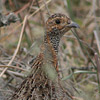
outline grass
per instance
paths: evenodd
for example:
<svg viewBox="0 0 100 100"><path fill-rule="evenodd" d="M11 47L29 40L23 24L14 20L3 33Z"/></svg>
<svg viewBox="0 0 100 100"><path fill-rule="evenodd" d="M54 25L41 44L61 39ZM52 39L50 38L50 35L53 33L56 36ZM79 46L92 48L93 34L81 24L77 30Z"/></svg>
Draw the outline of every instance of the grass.
<svg viewBox="0 0 100 100"><path fill-rule="evenodd" d="M9 85L10 83L12 87L16 85L16 82L19 82L17 78L15 80L14 77L22 78L23 74L25 74L25 73L21 71L22 69L27 71L29 68L29 66L27 62L29 60L37 55L36 51L39 52L42 43L41 41L44 34L45 33L43 20L44 22L48 18L49 14L56 13L56 12L63 13L71 17L71 19L80 25L80 29L70 31L65 35L61 41L60 45L59 54L59 61L61 69L63 73L63 77L62 80L72 79L72 80L75 84L76 88L77 88L83 92L81 94L87 94L86 95L88 99L85 98L85 96L81 96L82 100L87 100L91 99L99 100L100 84L100 74L99 76L100 69L98 69L100 65L98 62L100 61L100 52L99 44L100 40L99 36L100 26L98 23L100 23L100 22L97 11L99 10L99 6L95 1L97 0L90 1L92 0L40 0L38 1L39 5L38 7L37 3L33 0L30 4L29 2L24 3L16 0L13 1L16 1L16 2L11 1L11 2L8 1L7 5L2 2L3 7L2 8L3 13L5 14L9 12L14 12L15 10L15 14L19 13L20 17L23 20L20 22L18 22L6 27L0 28L0 65L6 65L6 70L4 74L4 68L0 68L1 84L5 83L7 85L5 85L1 87L7 90L11 87ZM22 25L24 25L24 19L27 14L28 18L28 24L26 24L25 29L21 30L22 29ZM91 66L95 67L93 69L83 70L78 70L78 69L83 67L83 66L87 66L84 68L89 68L87 67ZM69 71L73 66L78 68L76 71L69 73ZM15 68L19 68L19 70L12 67L13 68L8 68L7 65L12 66L18 66ZM18 41L22 33L23 31L23 34L19 43ZM20 6L17 8L14 6L16 5ZM32 50L30 50L32 44L35 46L32 46ZM95 57L95 53L97 53L96 59ZM30 7L26 5L29 3ZM10 9L7 9L9 5ZM34 2L34 5L31 4ZM80 98L77 100L81 100ZM20 69L19 67L21 67L21 70ZM99 2L98 0L96 1ZM18 75L19 72L19 77Z"/></svg>

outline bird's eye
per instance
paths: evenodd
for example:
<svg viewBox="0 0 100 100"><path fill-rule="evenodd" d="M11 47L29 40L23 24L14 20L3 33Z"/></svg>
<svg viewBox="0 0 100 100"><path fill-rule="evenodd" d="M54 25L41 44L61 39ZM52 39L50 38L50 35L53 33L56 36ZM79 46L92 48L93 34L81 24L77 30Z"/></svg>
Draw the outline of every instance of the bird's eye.
<svg viewBox="0 0 100 100"><path fill-rule="evenodd" d="M55 24L60 24L60 20L58 19L54 21L57 23Z"/></svg>
<svg viewBox="0 0 100 100"><path fill-rule="evenodd" d="M70 24L71 22L71 20L69 20L68 19L67 24Z"/></svg>

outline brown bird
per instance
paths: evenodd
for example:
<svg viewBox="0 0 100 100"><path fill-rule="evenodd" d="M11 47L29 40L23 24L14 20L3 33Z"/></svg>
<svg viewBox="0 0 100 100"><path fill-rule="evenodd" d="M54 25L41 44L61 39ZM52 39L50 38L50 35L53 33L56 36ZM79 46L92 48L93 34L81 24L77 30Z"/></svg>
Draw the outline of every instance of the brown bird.
<svg viewBox="0 0 100 100"><path fill-rule="evenodd" d="M34 61L32 65L32 67L30 75L24 80L20 86L15 92L11 99L9 100L72 100L73 98L73 94L71 88L72 88L71 84L66 84L66 82L62 81L59 75L58 62L57 58L58 52L59 43L62 36L68 31L72 28L77 28L79 27L76 23L72 22L70 18L63 14L58 13L50 16L46 22L46 30L44 38L44 42L43 47L41 51L42 51Z"/></svg>

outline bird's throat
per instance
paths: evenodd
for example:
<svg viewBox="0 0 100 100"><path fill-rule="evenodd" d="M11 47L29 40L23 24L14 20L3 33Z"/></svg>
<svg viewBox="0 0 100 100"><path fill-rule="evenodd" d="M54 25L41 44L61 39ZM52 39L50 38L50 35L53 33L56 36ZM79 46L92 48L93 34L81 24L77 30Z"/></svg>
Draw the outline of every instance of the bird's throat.
<svg viewBox="0 0 100 100"><path fill-rule="evenodd" d="M45 46L45 48L49 48L49 51L50 49L52 53L52 49L56 54L58 53L58 49L60 40L59 34L58 36L56 35L57 36L53 35L54 36L47 34L46 34L44 38Z"/></svg>
<svg viewBox="0 0 100 100"><path fill-rule="evenodd" d="M45 57L45 61L53 62L54 65L57 70L58 62L58 56L57 58L58 54L58 49L60 40L59 36L55 35L57 36L53 35L52 37L52 35L48 35L46 34L44 38L44 44L45 48L44 53Z"/></svg>

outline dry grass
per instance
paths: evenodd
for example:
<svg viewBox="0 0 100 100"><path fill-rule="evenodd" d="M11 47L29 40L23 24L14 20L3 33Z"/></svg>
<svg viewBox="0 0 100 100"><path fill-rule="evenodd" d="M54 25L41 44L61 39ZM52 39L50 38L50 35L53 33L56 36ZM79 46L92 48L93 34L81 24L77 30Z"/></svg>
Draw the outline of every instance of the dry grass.
<svg viewBox="0 0 100 100"><path fill-rule="evenodd" d="M80 29L75 30L67 32L63 37L60 44L59 53L59 62L61 69L60 69L63 73L63 77L66 79L71 78L75 84L75 86L80 93L81 94L74 96L80 100L99 100L100 84L100 74L99 76L100 70L100 64L98 63L100 60L100 33L99 35L100 29L100 1L98 0L37 0L29 0L31 1L24 3L19 1L23 1L25 0L1 0L0 3L2 3L2 10L3 14L6 14L10 12L15 12L15 14L17 14L20 19L20 21L12 24L9 26L0 28L0 85L1 83L0 90L0 96L1 96L8 93L8 91L15 89L16 84L21 82L24 77L27 76L29 68L28 62L31 58L36 57L40 51L40 47L42 43L43 38L42 38L45 32L45 23L44 23L48 17L50 15L54 13L63 13L71 17L72 20L76 22L80 25ZM72 76L69 75L72 73L66 74L66 73L69 69L74 67L74 69L75 69ZM27 20L25 23L25 19L24 19L27 14ZM9 2L5 4L6 1L8 1ZM84 67L84 69L81 68Z"/></svg>

